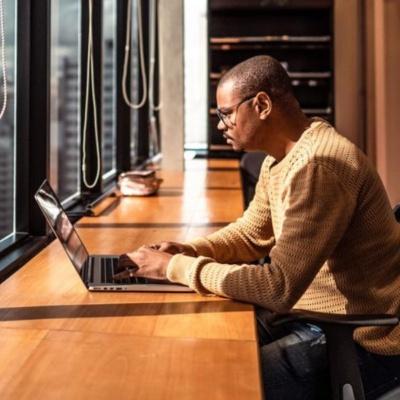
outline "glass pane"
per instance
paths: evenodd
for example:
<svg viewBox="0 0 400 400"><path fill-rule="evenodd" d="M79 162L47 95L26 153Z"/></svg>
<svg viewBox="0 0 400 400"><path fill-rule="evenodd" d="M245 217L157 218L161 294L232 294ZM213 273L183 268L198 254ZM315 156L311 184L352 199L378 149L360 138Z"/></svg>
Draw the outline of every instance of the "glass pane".
<svg viewBox="0 0 400 400"><path fill-rule="evenodd" d="M115 94L117 89L115 87L115 74L116 68L115 64L116 30L116 9L114 0L103 0L103 55L104 59L103 72L103 178L105 178L111 173L115 172L116 168L116 156L115 115Z"/></svg>
<svg viewBox="0 0 400 400"><path fill-rule="evenodd" d="M0 32L0 113L1 117L0 122L0 241L9 235L14 233L14 187L15 183L14 179L15 163L14 155L15 133L15 90L16 86L15 77L16 35L16 4L15 0L4 0L3 5L4 37Z"/></svg>
<svg viewBox="0 0 400 400"><path fill-rule="evenodd" d="M80 73L79 57L80 45L80 0L52 0L51 5L51 91L50 168L50 180L60 199L64 200L78 193L79 189L80 141L79 137L80 115Z"/></svg>

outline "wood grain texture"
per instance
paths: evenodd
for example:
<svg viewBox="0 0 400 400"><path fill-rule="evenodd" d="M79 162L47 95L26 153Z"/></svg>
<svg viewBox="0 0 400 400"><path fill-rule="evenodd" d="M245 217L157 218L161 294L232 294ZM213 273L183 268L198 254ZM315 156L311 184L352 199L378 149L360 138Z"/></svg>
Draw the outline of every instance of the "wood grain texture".
<svg viewBox="0 0 400 400"><path fill-rule="evenodd" d="M249 304L213 296L204 297L193 293L125 293L89 292L81 281L60 244L54 241L1 285L0 296L0 399L8 399L157 399L262 399L258 362L258 350L253 307ZM82 218L77 225L77 231L91 254L118 254L131 251L142 245L163 240L183 241L192 236L210 233L240 216L243 211L237 162L233 160L205 162L190 164L185 173L161 171L164 182L158 196L142 198L126 197L118 199L98 217Z"/></svg>
<svg viewBox="0 0 400 400"><path fill-rule="evenodd" d="M31 357L26 362L19 373L6 386L1 388L0 395L2 399L69 399L73 400L100 399L192 399L260 399L259 377L252 372L254 364L257 364L257 355L251 343L244 341L235 342L224 340L205 340L185 338L134 337L127 335L54 331L48 334Z"/></svg>

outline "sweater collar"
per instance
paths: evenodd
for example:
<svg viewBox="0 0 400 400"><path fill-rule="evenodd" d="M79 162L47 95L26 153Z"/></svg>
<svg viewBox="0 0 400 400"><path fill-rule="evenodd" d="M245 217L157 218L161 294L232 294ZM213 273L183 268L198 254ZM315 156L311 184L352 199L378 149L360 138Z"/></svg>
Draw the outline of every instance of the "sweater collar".
<svg viewBox="0 0 400 400"><path fill-rule="evenodd" d="M282 169L296 153L301 144L306 138L310 132L314 130L320 125L328 122L323 119L318 117L313 117L310 125L306 128L302 134L299 139L287 155L279 162L275 158L271 156L269 157L268 168L275 173L276 173Z"/></svg>

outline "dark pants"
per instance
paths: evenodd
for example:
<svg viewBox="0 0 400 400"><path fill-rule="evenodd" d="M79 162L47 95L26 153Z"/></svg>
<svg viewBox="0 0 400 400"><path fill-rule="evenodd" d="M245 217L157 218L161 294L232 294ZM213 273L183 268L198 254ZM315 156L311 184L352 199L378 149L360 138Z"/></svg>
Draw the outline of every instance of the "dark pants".
<svg viewBox="0 0 400 400"><path fill-rule="evenodd" d="M326 342L325 337L320 328L306 323L294 322L283 324L276 327L270 327L266 321L270 311L263 309L257 309L257 324L260 349L260 353L264 392L266 400L326 400L331 399ZM368 352L357 345L357 350L366 399L372 400L400 384L400 356L379 356Z"/></svg>

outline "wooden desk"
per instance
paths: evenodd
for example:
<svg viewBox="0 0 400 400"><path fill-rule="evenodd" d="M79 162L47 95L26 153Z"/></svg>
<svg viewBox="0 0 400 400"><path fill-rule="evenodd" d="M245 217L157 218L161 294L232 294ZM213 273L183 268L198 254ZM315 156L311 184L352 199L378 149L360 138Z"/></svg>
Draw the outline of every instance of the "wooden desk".
<svg viewBox="0 0 400 400"><path fill-rule="evenodd" d="M193 293L93 293L86 290L58 242L54 242L0 286L0 399L7 399L182 399L261 399L261 392L254 315L251 305L216 297L203 297ZM221 170L215 161L207 171L203 161L193 163L186 173L162 172L164 181L158 196L149 198L122 198L99 217L83 218L76 227L91 253L120 253L129 251L143 244L165 239L181 241L194 235L209 233L239 216L242 205L238 172L229 168Z"/></svg>

